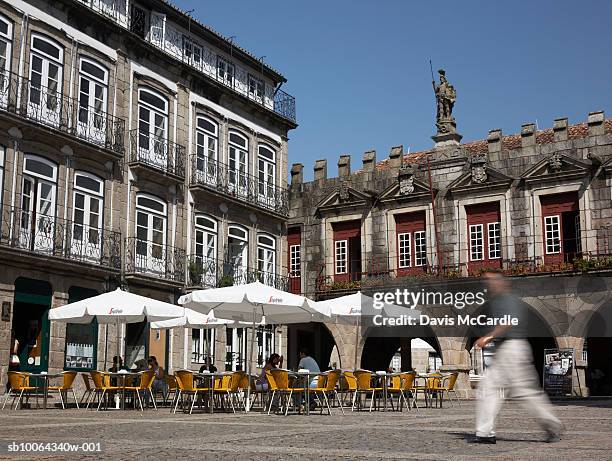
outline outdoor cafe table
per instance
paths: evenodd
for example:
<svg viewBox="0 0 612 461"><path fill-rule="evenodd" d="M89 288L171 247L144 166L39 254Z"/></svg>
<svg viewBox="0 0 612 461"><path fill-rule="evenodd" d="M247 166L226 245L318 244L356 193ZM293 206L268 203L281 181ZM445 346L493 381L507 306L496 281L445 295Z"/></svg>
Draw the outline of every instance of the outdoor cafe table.
<svg viewBox="0 0 612 461"><path fill-rule="evenodd" d="M120 407L123 411L125 408L125 399L126 381L127 377L132 377L137 378L141 376L141 373L137 372L129 372L126 371L122 372L111 372L105 373L112 378L117 378L117 382L116 386L121 389L121 400ZM116 409L120 409L117 406Z"/></svg>
<svg viewBox="0 0 612 461"><path fill-rule="evenodd" d="M375 373L374 377L378 378L382 382L383 394L383 411L387 411L387 407L388 393L389 382L392 377L399 376L402 374L398 372L388 373L384 371L379 371ZM400 385L401 388L401 382Z"/></svg>
<svg viewBox="0 0 612 461"><path fill-rule="evenodd" d="M300 371L294 372L290 371L288 375L298 380L302 380L304 389L305 403L305 414L309 416L310 410L310 383L313 377L325 374L320 372Z"/></svg>
<svg viewBox="0 0 612 461"><path fill-rule="evenodd" d="M208 412L213 414L213 410L214 388L215 378L221 378L224 376L231 375L233 372L213 372L215 373L207 372L209 373L203 372L205 373L193 373L194 378L204 381L205 383L204 385L208 387L209 391Z"/></svg>
<svg viewBox="0 0 612 461"><path fill-rule="evenodd" d="M427 394L430 401L436 393L436 409L439 402L439 408L442 408L443 399L442 398L443 394L441 392L429 390L428 385L428 380L433 379L439 383L446 377L444 374L436 373L420 373L415 376L415 380L421 379L424 380L426 401L426 407L430 407L433 408L433 404L428 402Z"/></svg>
<svg viewBox="0 0 612 461"><path fill-rule="evenodd" d="M47 409L47 402L48 394L49 380L53 378L57 378L63 375L59 374L49 374L45 372L40 373L32 373L28 375L30 379L35 378L38 385L38 378L44 382L42 387L43 391L43 409ZM38 389L41 387L37 385L36 388Z"/></svg>

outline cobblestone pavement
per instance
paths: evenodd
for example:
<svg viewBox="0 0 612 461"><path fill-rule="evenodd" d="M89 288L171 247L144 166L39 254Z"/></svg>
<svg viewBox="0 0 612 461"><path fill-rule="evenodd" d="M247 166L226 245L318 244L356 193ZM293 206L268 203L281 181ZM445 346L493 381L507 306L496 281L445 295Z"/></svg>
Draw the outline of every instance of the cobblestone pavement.
<svg viewBox="0 0 612 461"><path fill-rule="evenodd" d="M148 410L143 413L131 410L98 412L83 410L7 410L0 412L0 459L82 459L86 455L59 453L52 454L6 453L7 442L100 442L104 453L94 455L108 460L158 458L248 460L325 460L390 459L437 460L466 459L474 460L509 459L515 460L570 459L608 460L612 458L612 401L605 400L556 402L555 410L568 429L565 437L559 443L547 444L536 421L530 417L515 403L508 402L503 406L498 423L498 445L470 445L474 424L474 401L463 402L460 407L398 412L347 412L343 417L336 408L332 416L313 414L308 417L304 415L220 414L170 414L168 409Z"/></svg>

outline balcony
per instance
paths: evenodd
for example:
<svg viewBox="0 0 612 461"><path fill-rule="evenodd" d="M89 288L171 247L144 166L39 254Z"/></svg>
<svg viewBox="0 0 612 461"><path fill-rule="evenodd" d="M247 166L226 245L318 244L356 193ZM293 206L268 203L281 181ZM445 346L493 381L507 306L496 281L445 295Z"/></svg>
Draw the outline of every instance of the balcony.
<svg viewBox="0 0 612 461"><path fill-rule="evenodd" d="M192 188L202 187L221 194L237 201L242 202L286 218L289 212L288 191L275 185L271 182L264 181L250 174L232 169L224 163L204 157L192 155L192 170L190 184Z"/></svg>
<svg viewBox="0 0 612 461"><path fill-rule="evenodd" d="M126 274L137 274L176 283L183 284L185 279L185 250L157 242L131 237L126 239L126 253L125 270Z"/></svg>
<svg viewBox="0 0 612 461"><path fill-rule="evenodd" d="M128 162L132 165L136 166L141 165L151 170L160 172L180 180L185 179L185 150L183 146L170 141L163 137L155 136L149 133L134 129L129 132L130 142L130 146Z"/></svg>
<svg viewBox="0 0 612 461"><path fill-rule="evenodd" d="M30 253L38 257L52 257L118 271L121 267L121 234L111 230L100 228L16 208L6 207L2 209L2 220L0 224L0 247L6 247Z"/></svg>
<svg viewBox="0 0 612 461"><path fill-rule="evenodd" d="M285 291L288 289L288 278L271 272L260 271L254 268L237 265L231 262L213 258L209 258L196 255L190 255L188 262L188 278L187 285L194 287L210 288L239 285L259 281L264 284Z"/></svg>
<svg viewBox="0 0 612 461"><path fill-rule="evenodd" d="M107 113L99 107L90 106L82 104L76 99L67 96L61 93L61 89L49 88L33 84L27 78L21 77L14 73L4 72L0 77L0 112L5 112L16 115L34 123L69 135L110 151L117 155L123 156L125 148L125 121Z"/></svg>
<svg viewBox="0 0 612 461"><path fill-rule="evenodd" d="M152 14L136 5L130 5L128 0L81 0L77 2L104 17L170 56L193 68L210 79L228 88L263 108L269 110L292 123L296 123L296 104L293 96L279 89L268 85L261 91L253 90L248 81L249 70L235 63L231 63L235 70L230 78L220 75L217 69L217 51L203 44L187 30L180 29L174 25L163 16Z"/></svg>

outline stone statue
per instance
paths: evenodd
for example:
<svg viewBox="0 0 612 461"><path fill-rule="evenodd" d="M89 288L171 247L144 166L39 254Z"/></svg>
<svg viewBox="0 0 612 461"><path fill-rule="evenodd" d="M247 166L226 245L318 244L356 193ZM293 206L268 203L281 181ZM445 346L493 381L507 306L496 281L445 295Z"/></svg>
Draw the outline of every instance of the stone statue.
<svg viewBox="0 0 612 461"><path fill-rule="evenodd" d="M437 102L437 118L436 118L438 127L445 122L454 122L454 118L452 115L454 104L456 100L456 92L453 86L447 81L444 68L438 71L439 75L439 83L436 85L434 81L434 89Z"/></svg>

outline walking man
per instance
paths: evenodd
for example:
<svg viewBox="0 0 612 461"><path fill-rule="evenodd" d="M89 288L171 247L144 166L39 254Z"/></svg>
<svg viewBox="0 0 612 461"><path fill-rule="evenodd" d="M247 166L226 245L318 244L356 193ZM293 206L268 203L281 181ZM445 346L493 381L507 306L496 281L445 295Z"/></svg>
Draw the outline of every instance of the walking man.
<svg viewBox="0 0 612 461"><path fill-rule="evenodd" d="M482 348L492 341L495 340L495 356L491 367L487 368L477 404L476 427L476 443L496 444L495 429L496 418L501 405L500 389L507 389L512 397L520 402L523 407L536 417L547 435L546 442L554 442L559 440L564 426L552 412L551 405L547 397L538 385L537 373L533 365L531 347L527 339L527 320L525 307L510 291L508 282L501 273L492 271L484 274L490 298L491 314L493 318L501 318L506 314L518 320L518 324L513 326L496 326L494 330L476 341L475 346Z"/></svg>

